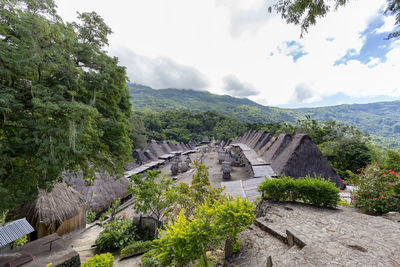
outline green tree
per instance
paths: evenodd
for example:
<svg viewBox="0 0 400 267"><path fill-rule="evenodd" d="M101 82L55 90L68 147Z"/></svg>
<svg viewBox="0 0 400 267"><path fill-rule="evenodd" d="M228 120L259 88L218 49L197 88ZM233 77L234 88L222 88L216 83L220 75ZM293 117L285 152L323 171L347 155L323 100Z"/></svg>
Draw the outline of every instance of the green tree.
<svg viewBox="0 0 400 267"><path fill-rule="evenodd" d="M1 0L0 5L0 113L2 117L0 124L0 192L1 197L0 210L11 208L21 203L32 201L36 198L39 189L51 190L53 183L61 181L61 173L66 170L75 171L81 170L88 181L93 179L95 170L104 169L114 174L123 172L123 167L129 158L131 151L131 142L128 136L130 129L129 119L131 112L129 93L126 87L126 75L124 67L118 66L118 59L109 57L103 49L107 44L107 37L112 31L96 13L85 13L79 14L80 23L64 23L56 13L56 6L52 0Z"/></svg>
<svg viewBox="0 0 400 267"><path fill-rule="evenodd" d="M312 0L280 0L274 5L269 7L267 11L271 12L274 10L281 15L284 20L288 23L302 26L301 27L301 37L308 32L309 27L316 24L318 18L325 17L329 11L333 9L336 10L341 6L346 5L350 0L333 0L335 1L323 0L314 1ZM395 15L397 25L400 25L400 0L387 0L388 5L384 13L386 14ZM388 35L387 39L395 38L400 36L400 30L396 30Z"/></svg>
<svg viewBox="0 0 400 267"><path fill-rule="evenodd" d="M132 194L132 197L135 201L133 207L134 210L139 213L140 212L145 213L150 212L155 218L159 223L164 216L164 212L168 207L172 205L172 199L168 197L169 191L173 189L174 182L170 179L165 176L160 177L161 172L160 170L148 171L147 170L145 179L138 175L134 175L130 178L132 182L127 191Z"/></svg>

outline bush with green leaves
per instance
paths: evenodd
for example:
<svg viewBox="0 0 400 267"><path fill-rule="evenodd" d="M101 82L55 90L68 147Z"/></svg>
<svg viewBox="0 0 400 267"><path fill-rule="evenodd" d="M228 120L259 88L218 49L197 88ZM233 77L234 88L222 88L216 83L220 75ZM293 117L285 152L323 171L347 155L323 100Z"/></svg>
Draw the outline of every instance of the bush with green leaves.
<svg viewBox="0 0 400 267"><path fill-rule="evenodd" d="M28 237L29 236L25 235L21 237L12 242L12 246L13 248L25 245L27 242L28 244Z"/></svg>
<svg viewBox="0 0 400 267"><path fill-rule="evenodd" d="M320 177L313 178L309 176L303 178L295 179L285 176L275 179L267 179L260 184L259 189L263 196L263 198L269 199L275 201L299 201L319 207L336 207L340 201L339 190L334 184Z"/></svg>
<svg viewBox="0 0 400 267"><path fill-rule="evenodd" d="M102 254L96 255L93 257L89 258L86 262L81 265L83 267L111 267L113 266L114 258L112 254L110 253L106 253Z"/></svg>
<svg viewBox="0 0 400 267"><path fill-rule="evenodd" d="M151 250L142 255L141 259L141 263L142 267L160 267L163 265L160 265L156 259L154 253L155 255L155 250Z"/></svg>
<svg viewBox="0 0 400 267"><path fill-rule="evenodd" d="M184 210L181 210L176 221L168 224L164 230L160 230L160 239L155 240L156 245L153 251L155 260L163 266L184 266L190 263L197 261L200 266L208 266L207 251L222 245L224 241L230 238L237 241L237 234L247 228L252 222L254 218L254 206L246 199L239 198L235 199L229 198L222 202L216 201L212 204L208 201L199 206L192 218L186 218Z"/></svg>
<svg viewBox="0 0 400 267"><path fill-rule="evenodd" d="M120 255L122 257L127 257L139 255L147 252L152 249L153 245L154 247L154 242L149 240L150 241L140 241L134 242L130 244L121 250Z"/></svg>
<svg viewBox="0 0 400 267"><path fill-rule="evenodd" d="M89 210L87 213L87 224L90 224L94 222L96 217L96 212Z"/></svg>
<svg viewBox="0 0 400 267"><path fill-rule="evenodd" d="M101 252L119 250L125 247L132 242L140 239L139 235L136 228L131 219L125 218L118 218L118 219L108 222L104 226L105 229L100 233L95 242L97 251Z"/></svg>
<svg viewBox="0 0 400 267"><path fill-rule="evenodd" d="M356 174L349 172L350 180L352 184L358 187L358 190L352 192L352 196L351 198L354 205L366 213L376 215L380 215L392 211L400 211L400 173L397 173L392 170L387 170L383 169L377 164L371 164L362 169L358 170Z"/></svg>

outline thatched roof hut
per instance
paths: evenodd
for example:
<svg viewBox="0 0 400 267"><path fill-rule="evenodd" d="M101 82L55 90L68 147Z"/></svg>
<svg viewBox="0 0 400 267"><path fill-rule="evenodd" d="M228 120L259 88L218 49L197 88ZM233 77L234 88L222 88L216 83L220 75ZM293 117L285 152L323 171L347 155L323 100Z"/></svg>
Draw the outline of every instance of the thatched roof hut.
<svg viewBox="0 0 400 267"><path fill-rule="evenodd" d="M257 152L269 142L273 136L273 135L264 131L260 139L256 145L255 144L254 150Z"/></svg>
<svg viewBox="0 0 400 267"><path fill-rule="evenodd" d="M123 198L128 195L127 188L130 183L128 179L124 177L119 178L109 175L106 171L95 173L96 178L92 185L87 185L80 174L76 175L75 174L71 174L64 176L64 180L73 188L82 194L86 199L88 201L89 209L98 212L103 211L113 204L114 199L119 198Z"/></svg>
<svg viewBox="0 0 400 267"><path fill-rule="evenodd" d="M145 148L145 150L148 150L157 158L165 154L166 154L162 149L160 145L154 140L151 140L147 145Z"/></svg>
<svg viewBox="0 0 400 267"><path fill-rule="evenodd" d="M291 142L292 138L290 135L283 132L278 137L275 142L271 145L269 149L261 155L264 160L268 163L272 162L285 148L290 142Z"/></svg>
<svg viewBox="0 0 400 267"><path fill-rule="evenodd" d="M313 142L309 136L305 134L296 134L292 141L272 163L272 167L275 172L280 175L283 174L296 178L301 177L305 177L306 175L315 176L313 175L320 176L335 183L337 187L343 188L344 186L338 175L328 161L322 154L318 148Z"/></svg>
<svg viewBox="0 0 400 267"><path fill-rule="evenodd" d="M267 143L258 150L257 153L259 156L263 155L274 143L277 139L277 138L278 137L272 136Z"/></svg>
<svg viewBox="0 0 400 267"><path fill-rule="evenodd" d="M142 150L138 149L137 149L133 151L132 154L133 157L139 165L141 165L151 160L145 155L145 154Z"/></svg>
<svg viewBox="0 0 400 267"><path fill-rule="evenodd" d="M172 151L178 151L179 150L176 145L169 141L167 143L169 147L170 147Z"/></svg>
<svg viewBox="0 0 400 267"><path fill-rule="evenodd" d="M164 141L160 144L161 148L165 154L169 154L173 151L169 145L168 145L166 141Z"/></svg>
<svg viewBox="0 0 400 267"><path fill-rule="evenodd" d="M249 147L254 148L254 147L257 143L262 134L262 132L256 132L250 140L249 139L248 145Z"/></svg>
<svg viewBox="0 0 400 267"><path fill-rule="evenodd" d="M86 224L86 204L87 202L84 196L74 189L68 186L64 183L55 184L52 191L48 192L43 190L39 190L39 194L37 200L31 203L23 204L8 212L7 216L7 220L13 220L26 217L26 220L37 230L37 238L39 238L56 232L57 234L62 235L76 230L85 228Z"/></svg>

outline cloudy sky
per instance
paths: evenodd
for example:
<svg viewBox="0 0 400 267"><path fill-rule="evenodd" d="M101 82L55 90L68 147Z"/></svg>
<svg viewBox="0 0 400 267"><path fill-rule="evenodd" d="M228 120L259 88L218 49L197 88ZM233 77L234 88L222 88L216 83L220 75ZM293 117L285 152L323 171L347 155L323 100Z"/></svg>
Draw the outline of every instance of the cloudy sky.
<svg viewBox="0 0 400 267"><path fill-rule="evenodd" d="M352 1L345 7L333 12L309 29L309 33L300 40L300 27L286 24L278 15L268 13L267 8L277 0L76 0L56 0L59 14L66 21L76 21L76 12L96 11L113 30L107 50L109 54L118 57L122 65L127 66L127 72L131 82L147 85L157 89L170 88L186 88L248 98L261 104L285 107L304 107L334 105L345 103L365 103L400 99L400 40L384 40L388 33L394 29L394 17L383 16L386 0L364 0Z"/></svg>

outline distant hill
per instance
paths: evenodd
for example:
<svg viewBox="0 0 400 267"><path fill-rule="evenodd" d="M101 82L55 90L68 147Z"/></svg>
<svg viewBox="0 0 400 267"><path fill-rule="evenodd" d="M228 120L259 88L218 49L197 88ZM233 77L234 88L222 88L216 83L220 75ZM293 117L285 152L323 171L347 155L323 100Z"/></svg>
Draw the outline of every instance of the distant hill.
<svg viewBox="0 0 400 267"><path fill-rule="evenodd" d="M146 86L134 84L128 84L130 89L131 99L134 109L150 109L158 112L166 110L174 110L195 112L206 111L213 111L233 117L245 122L271 122L282 121L295 122L297 112L293 110L264 106L256 103L246 98L237 98L226 95L218 95L210 93L206 91L198 91L187 89L168 89L156 90Z"/></svg>
<svg viewBox="0 0 400 267"><path fill-rule="evenodd" d="M168 89L156 90L146 86L134 84L128 84L130 91L132 104L135 109L149 109L154 111L175 110L195 112L210 110L233 117L245 122L287 122L294 123L298 119L309 115L313 118L319 120L333 120L354 126L366 133L371 135L376 136L376 140L382 142L382 138L385 138L384 143L399 143L400 137L400 101L372 103L370 104L359 104L343 105L315 108L287 109L263 106L245 98L237 98L226 95L218 95L210 93L206 91L198 91L186 89Z"/></svg>

